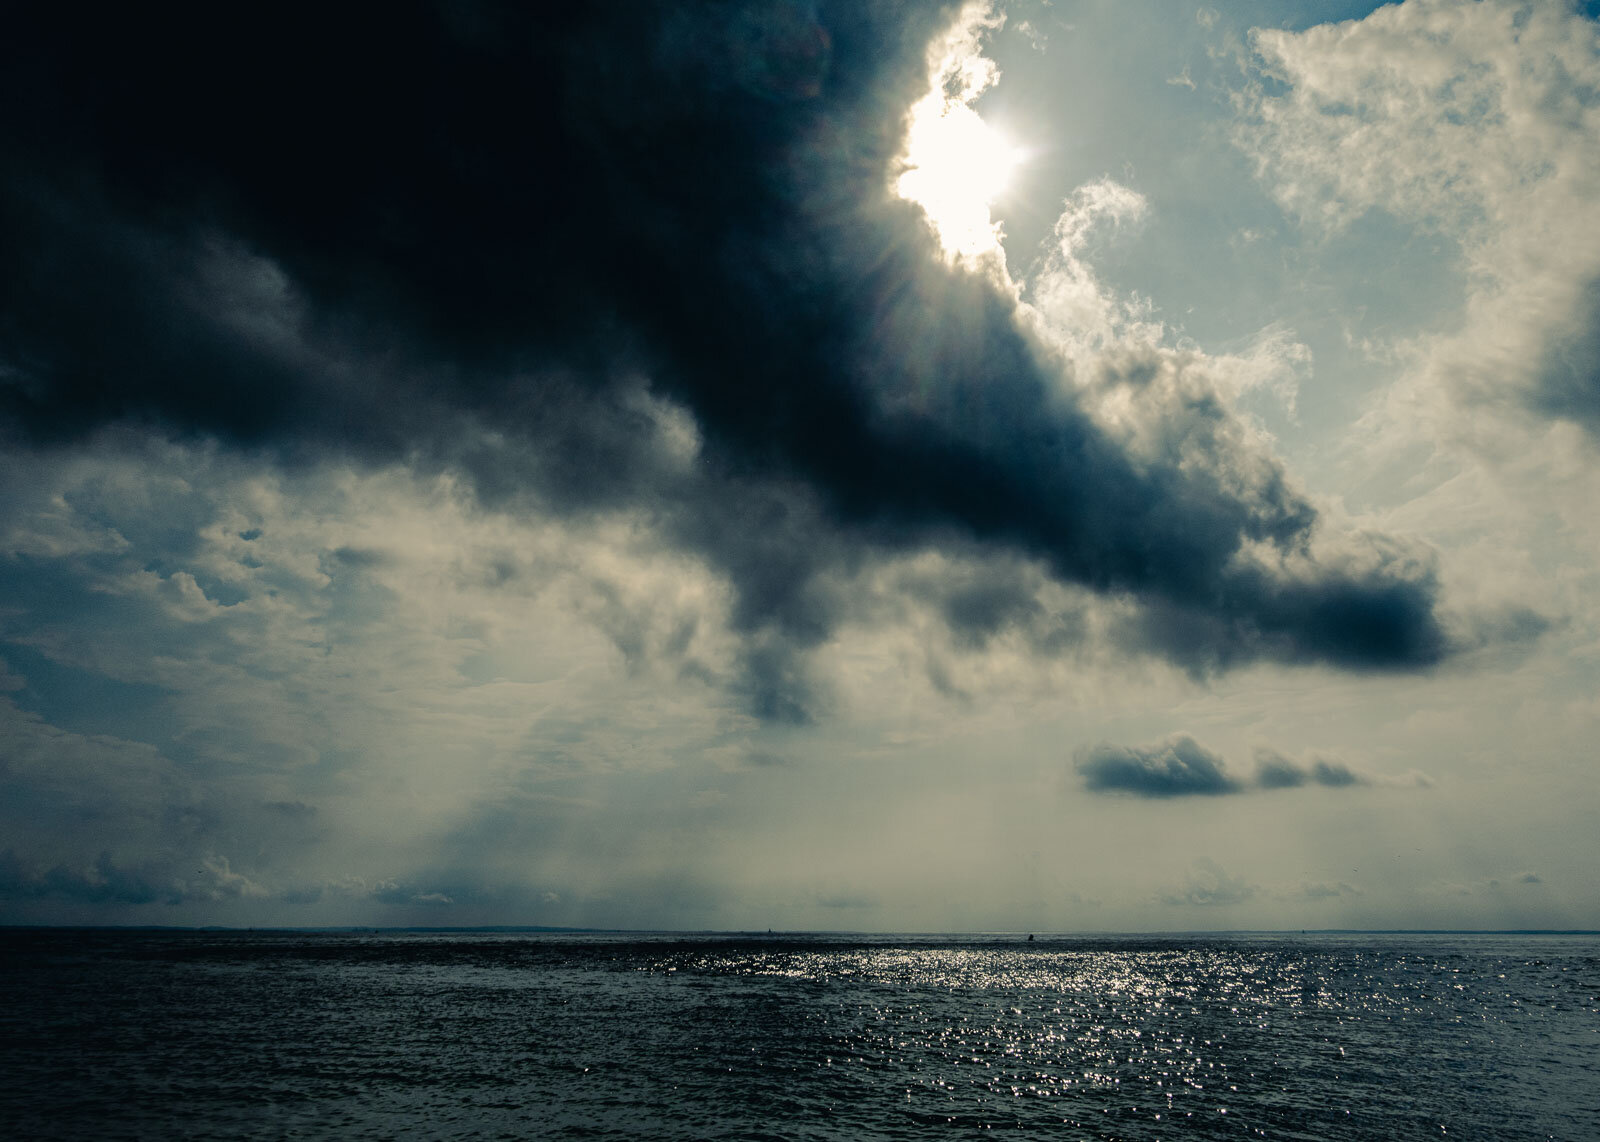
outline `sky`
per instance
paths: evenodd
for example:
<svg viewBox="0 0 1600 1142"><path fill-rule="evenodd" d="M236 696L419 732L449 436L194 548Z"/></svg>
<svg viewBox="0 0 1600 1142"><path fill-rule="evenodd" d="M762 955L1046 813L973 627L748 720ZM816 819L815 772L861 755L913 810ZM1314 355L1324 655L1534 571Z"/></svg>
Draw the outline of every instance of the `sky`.
<svg viewBox="0 0 1600 1142"><path fill-rule="evenodd" d="M1037 931L1600 927L1600 685L1600 29L1591 6L1548 0L1252 0L1208 6L1157 0L732 0L551 6L468 1L353 7L7 5L0 26L0 634L0 923L515 926L698 930Z"/></svg>

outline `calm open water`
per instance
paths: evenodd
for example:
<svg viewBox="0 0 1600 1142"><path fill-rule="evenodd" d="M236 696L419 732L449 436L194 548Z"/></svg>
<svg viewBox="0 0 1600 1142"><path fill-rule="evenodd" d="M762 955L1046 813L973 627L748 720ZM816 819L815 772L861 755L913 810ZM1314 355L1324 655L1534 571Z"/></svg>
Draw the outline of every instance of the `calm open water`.
<svg viewBox="0 0 1600 1142"><path fill-rule="evenodd" d="M1074 1139L1600 1139L1600 939L1594 936L1362 935L1044 938L596 936L501 934L60 931L0 929L0 1134L13 1138L311 1137L404 1138L927 1139L1021 1130Z"/></svg>

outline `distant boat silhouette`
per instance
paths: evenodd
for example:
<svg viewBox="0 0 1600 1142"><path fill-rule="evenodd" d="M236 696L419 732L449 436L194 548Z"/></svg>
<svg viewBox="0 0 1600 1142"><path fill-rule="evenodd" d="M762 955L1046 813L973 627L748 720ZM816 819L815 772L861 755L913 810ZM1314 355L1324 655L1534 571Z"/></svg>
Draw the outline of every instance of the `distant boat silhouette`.
<svg viewBox="0 0 1600 1142"><path fill-rule="evenodd" d="M1031 932L1027 938L1028 942L1033 942L1035 937Z"/></svg>

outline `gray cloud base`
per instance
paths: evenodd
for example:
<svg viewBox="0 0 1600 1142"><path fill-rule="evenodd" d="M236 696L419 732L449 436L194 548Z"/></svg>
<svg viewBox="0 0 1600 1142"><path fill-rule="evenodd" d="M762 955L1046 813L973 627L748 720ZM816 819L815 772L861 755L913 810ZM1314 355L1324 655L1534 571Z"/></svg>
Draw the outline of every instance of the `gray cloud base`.
<svg viewBox="0 0 1600 1142"><path fill-rule="evenodd" d="M1129 747L1103 743L1079 751L1075 763L1086 788L1095 793L1121 793L1146 798L1164 798L1237 794L1251 789L1278 790L1314 785L1331 789L1374 784L1373 780L1335 759L1319 757L1302 764L1269 747L1258 747L1255 753L1256 771L1252 782L1230 775L1224 757L1197 742L1192 736L1179 734L1156 744Z"/></svg>
<svg viewBox="0 0 1600 1142"><path fill-rule="evenodd" d="M1197 795L1219 795L1241 791L1242 785L1226 773L1224 760L1186 735L1179 735L1165 742L1146 747L1125 747L1103 744L1091 748L1080 755L1077 764L1088 788L1097 792L1124 792L1143 797L1160 798Z"/></svg>

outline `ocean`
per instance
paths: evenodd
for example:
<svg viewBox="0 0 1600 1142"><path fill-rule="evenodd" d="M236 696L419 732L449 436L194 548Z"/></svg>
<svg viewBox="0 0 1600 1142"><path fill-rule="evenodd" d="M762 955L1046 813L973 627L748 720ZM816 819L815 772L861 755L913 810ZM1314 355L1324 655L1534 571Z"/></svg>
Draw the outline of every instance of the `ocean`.
<svg viewBox="0 0 1600 1142"><path fill-rule="evenodd" d="M1600 936L1528 934L1298 934L1093 937L607 934L3 929L0 940L0 1136L55 1139L256 1138L931 1139L1020 1131L1067 1139L1600 1139Z"/></svg>

